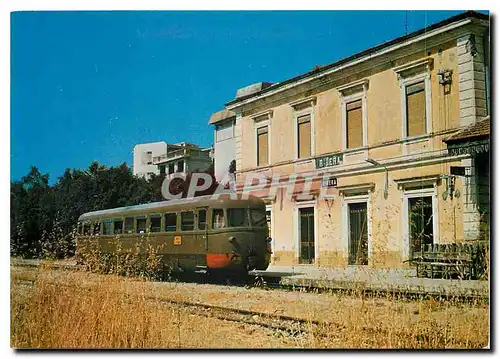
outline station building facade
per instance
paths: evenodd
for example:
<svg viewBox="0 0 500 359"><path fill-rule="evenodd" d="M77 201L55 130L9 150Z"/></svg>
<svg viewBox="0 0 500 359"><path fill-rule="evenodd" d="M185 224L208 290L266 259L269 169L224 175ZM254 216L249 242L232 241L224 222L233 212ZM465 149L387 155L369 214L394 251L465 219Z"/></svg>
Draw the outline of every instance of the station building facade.
<svg viewBox="0 0 500 359"><path fill-rule="evenodd" d="M475 12L467 12L431 26L280 83L249 87L257 91L246 91L225 106L236 115L234 131L237 188L244 189L245 178L257 173L268 178L267 188L251 194L261 196L267 203L273 249L273 263L281 265L308 264L329 267L356 265L392 268L406 266L413 253L426 244L458 243L480 239L485 216L489 216L489 185L480 172L476 171L477 152L467 150L449 151L446 140L487 118L489 109L489 17ZM272 182L275 175L297 177L294 188L287 188L287 182ZM301 191L309 186L311 191Z"/></svg>

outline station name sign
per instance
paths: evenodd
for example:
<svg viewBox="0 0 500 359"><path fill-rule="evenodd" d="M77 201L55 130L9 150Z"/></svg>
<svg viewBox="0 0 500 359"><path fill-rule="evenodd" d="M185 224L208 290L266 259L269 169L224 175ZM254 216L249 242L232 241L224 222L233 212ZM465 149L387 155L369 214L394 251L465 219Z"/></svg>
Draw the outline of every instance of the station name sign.
<svg viewBox="0 0 500 359"><path fill-rule="evenodd" d="M322 181L322 187L327 187L325 188L332 187L336 187L337 185L337 178L333 177L331 178L324 178Z"/></svg>
<svg viewBox="0 0 500 359"><path fill-rule="evenodd" d="M318 158L316 158L316 168L319 168L330 167L342 164L343 160L343 154L337 154L333 155L330 155Z"/></svg>

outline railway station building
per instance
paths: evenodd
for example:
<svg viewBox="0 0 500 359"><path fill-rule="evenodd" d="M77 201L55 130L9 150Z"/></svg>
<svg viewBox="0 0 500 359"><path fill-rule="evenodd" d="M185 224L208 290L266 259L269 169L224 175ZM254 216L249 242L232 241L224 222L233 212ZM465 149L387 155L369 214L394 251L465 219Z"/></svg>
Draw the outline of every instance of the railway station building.
<svg viewBox="0 0 500 359"><path fill-rule="evenodd" d="M250 194L261 196L267 204L273 250L273 263L281 265L310 264L327 267L358 265L393 268L407 266L413 252L428 244L462 243L487 238L489 215L489 101L490 95L489 16L467 12L327 65L276 84L261 83L239 90L236 98L226 104L226 109L235 115L233 136L235 148L237 189L243 190L246 176L258 173L268 179L267 188ZM275 175L298 177L290 196L285 182L272 182ZM309 196L301 190L310 186Z"/></svg>

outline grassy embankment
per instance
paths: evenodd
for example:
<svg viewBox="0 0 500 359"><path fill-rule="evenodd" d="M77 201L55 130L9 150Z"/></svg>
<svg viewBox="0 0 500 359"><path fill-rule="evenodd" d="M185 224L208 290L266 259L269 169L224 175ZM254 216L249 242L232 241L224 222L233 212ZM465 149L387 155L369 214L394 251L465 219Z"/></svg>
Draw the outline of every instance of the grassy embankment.
<svg viewBox="0 0 500 359"><path fill-rule="evenodd" d="M283 293L258 289L247 290L248 294L239 294L241 290L227 289L232 295L251 296L271 308L280 308L284 314L301 312L305 316L322 316L336 324L312 325L306 334L293 338L277 335L272 330L199 316L189 310L184 310L150 298L158 294L158 289L150 282L110 275L99 275L85 272L73 273L53 270L46 268L13 271L11 290L11 345L15 348L163 348L286 347L309 348L480 348L488 346L489 328L489 305L482 303L462 303L451 301L440 302L433 300L407 301L390 297L374 300L358 295L321 294L323 307L315 306L313 301L307 300L283 303ZM185 300L193 299L191 287L183 293ZM163 288L165 296L175 287L167 283ZM176 291L182 289L183 284L178 284ZM26 280L35 280L28 286Z"/></svg>

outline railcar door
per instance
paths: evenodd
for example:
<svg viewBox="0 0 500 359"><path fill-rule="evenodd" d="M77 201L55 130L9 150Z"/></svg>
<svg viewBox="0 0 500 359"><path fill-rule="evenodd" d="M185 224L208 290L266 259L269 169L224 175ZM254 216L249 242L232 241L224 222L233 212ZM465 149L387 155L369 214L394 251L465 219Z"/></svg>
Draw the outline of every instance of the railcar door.
<svg viewBox="0 0 500 359"><path fill-rule="evenodd" d="M194 270L198 264L199 260L199 257L203 255L203 245L199 239L199 231L197 227L197 211L193 210L189 210L180 212L180 233L174 239L174 247L175 245L179 266L183 269L190 270Z"/></svg>
<svg viewBox="0 0 500 359"><path fill-rule="evenodd" d="M207 231L207 212L206 208L195 208L197 209L184 211L180 213L180 232L174 237L174 243L175 251L180 267L184 269L193 270L200 266L206 266L205 247L205 242Z"/></svg>
<svg viewBox="0 0 500 359"><path fill-rule="evenodd" d="M197 259L197 266L202 267L206 267L206 255L208 248L208 222L207 224L208 208L206 207L197 208L197 228L198 228L196 241L197 245L196 249Z"/></svg>
<svg viewBox="0 0 500 359"><path fill-rule="evenodd" d="M212 270L220 269L228 266L231 258L225 254L232 252L231 251L232 244L228 240L231 235L227 230L226 211L222 208L213 208L209 211L211 215L209 224L210 228L210 233L208 237L206 259L207 267Z"/></svg>

